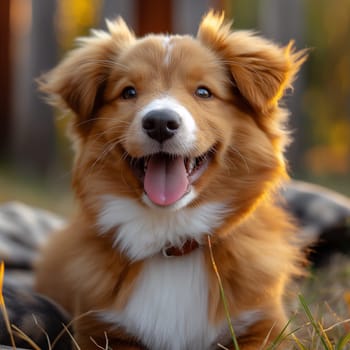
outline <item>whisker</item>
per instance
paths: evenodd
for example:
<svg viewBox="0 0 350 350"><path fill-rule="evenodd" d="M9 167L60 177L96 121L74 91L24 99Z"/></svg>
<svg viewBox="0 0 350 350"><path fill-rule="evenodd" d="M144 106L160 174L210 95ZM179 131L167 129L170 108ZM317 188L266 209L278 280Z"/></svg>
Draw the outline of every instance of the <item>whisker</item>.
<svg viewBox="0 0 350 350"><path fill-rule="evenodd" d="M103 150L95 160L89 168L87 173L86 176L89 177L92 173L93 171L97 169L97 165L99 164L101 165L106 160L109 153L119 144L119 140L114 140L106 145Z"/></svg>
<svg viewBox="0 0 350 350"><path fill-rule="evenodd" d="M233 151L237 154L244 164L247 170L248 175L250 172L250 170L246 157L244 157L237 147L236 148L233 144L232 146L231 144L230 149Z"/></svg>

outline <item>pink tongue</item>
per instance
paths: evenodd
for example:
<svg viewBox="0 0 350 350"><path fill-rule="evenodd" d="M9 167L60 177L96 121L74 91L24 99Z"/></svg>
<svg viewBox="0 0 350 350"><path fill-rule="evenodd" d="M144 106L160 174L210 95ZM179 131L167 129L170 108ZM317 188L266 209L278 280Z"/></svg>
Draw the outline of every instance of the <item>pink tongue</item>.
<svg viewBox="0 0 350 350"><path fill-rule="evenodd" d="M174 203L182 197L183 197L187 190L189 184L184 163L184 158L179 156L175 158L171 158L165 155L160 154L152 156L148 163L144 181L144 189L148 196L155 204L163 206L170 205Z"/></svg>

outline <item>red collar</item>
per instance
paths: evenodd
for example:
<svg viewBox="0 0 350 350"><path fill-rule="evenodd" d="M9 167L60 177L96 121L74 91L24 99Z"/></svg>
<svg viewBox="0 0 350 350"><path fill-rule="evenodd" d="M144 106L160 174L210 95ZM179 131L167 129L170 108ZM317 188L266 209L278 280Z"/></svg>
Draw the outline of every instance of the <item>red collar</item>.
<svg viewBox="0 0 350 350"><path fill-rule="evenodd" d="M190 253L196 249L199 248L199 244L196 240L192 239L189 239L185 241L181 247L173 246L168 246L163 248L162 250L162 254L166 257L177 257L186 255Z"/></svg>

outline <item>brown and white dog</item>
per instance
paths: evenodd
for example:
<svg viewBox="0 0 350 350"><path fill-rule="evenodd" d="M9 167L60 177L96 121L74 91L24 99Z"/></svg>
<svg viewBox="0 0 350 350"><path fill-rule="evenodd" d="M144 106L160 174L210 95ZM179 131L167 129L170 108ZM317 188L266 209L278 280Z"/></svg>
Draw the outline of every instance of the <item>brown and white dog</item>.
<svg viewBox="0 0 350 350"><path fill-rule="evenodd" d="M218 282L211 262L208 237L212 243L212 252L221 277L231 319L241 350L258 349L273 341L287 322L281 300L288 280L299 271L299 263L302 258L295 241L294 228L288 215L276 202L275 189L287 176L283 152L288 141L288 132L284 129L288 112L279 106L279 100L290 85L306 56L305 51L295 52L292 43L285 47L279 47L247 31L232 31L221 15L211 12L202 19L197 37L170 35L150 35L137 39L121 19L108 23L108 32L94 31L91 37L80 40L80 47L74 50L55 68L41 79L41 90L48 94L52 104L74 111L73 126L76 155L73 172L73 184L78 204L78 213L67 228L54 236L45 249L37 270L37 289L57 301L75 316L75 337L82 350L96 349L98 344L103 348L121 349L192 350L217 349L219 344L233 349Z"/></svg>

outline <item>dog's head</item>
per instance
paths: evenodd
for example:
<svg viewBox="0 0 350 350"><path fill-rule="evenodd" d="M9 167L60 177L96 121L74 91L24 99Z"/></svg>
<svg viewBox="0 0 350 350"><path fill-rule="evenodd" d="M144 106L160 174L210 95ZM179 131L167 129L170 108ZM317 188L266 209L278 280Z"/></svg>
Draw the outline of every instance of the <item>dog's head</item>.
<svg viewBox="0 0 350 350"><path fill-rule="evenodd" d="M279 47L249 32L233 32L222 16L211 12L205 16L200 25L197 37L169 35L151 35L137 39L121 19L108 23L108 32L94 31L92 37L80 39L80 47L74 50L54 69L41 79L41 89L50 96L52 103L60 107L68 108L74 112L73 125L78 144L74 173L74 185L81 200L93 205L103 193L135 198L143 205L171 210L198 205L203 202L218 201L230 204L238 215L249 211L270 185L285 175L283 151L288 139L284 126L287 112L277 105L285 90L289 87L305 57L305 52L294 52L292 43L286 47Z"/></svg>

